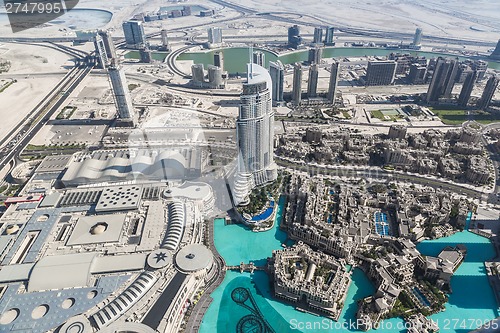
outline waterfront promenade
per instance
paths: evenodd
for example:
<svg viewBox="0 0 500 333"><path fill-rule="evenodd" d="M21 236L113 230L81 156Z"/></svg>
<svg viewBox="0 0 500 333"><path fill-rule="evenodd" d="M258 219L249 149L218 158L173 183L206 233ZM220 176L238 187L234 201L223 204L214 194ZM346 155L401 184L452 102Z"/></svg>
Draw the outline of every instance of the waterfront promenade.
<svg viewBox="0 0 500 333"><path fill-rule="evenodd" d="M201 325L201 323L206 312L213 300L211 295L222 283L226 274L226 264L224 259L217 250L214 244L214 221L207 223L205 237L206 243L214 255L216 268L216 273L213 278L207 281L204 292L197 303L195 305L187 322L185 331L190 333L194 332L198 332Z"/></svg>

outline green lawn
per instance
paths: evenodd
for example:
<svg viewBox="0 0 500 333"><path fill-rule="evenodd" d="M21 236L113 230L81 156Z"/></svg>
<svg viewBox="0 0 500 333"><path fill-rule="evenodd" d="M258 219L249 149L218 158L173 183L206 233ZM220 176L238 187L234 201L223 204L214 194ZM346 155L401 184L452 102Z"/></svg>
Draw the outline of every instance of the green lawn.
<svg viewBox="0 0 500 333"><path fill-rule="evenodd" d="M431 106L430 110L440 118L442 122L448 125L459 125L468 120L469 120L469 116L467 115L467 111L462 109L446 109L432 108ZM474 120L479 123L486 124L500 121L500 115L486 112L484 111L474 110L470 120Z"/></svg>
<svg viewBox="0 0 500 333"><path fill-rule="evenodd" d="M376 118L381 120L384 121L397 121L398 119L402 119L402 116L398 114L396 115L388 114L384 115L383 110L373 110L375 111L370 111L371 115L372 118ZM389 117L389 119L385 118L388 117Z"/></svg>

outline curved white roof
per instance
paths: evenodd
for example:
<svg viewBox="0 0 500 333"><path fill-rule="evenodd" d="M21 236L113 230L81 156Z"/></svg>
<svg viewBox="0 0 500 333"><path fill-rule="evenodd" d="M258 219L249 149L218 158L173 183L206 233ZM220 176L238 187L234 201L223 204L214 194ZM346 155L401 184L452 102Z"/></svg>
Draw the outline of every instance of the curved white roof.
<svg viewBox="0 0 500 333"><path fill-rule="evenodd" d="M91 265L97 253L78 253L80 254L56 255L43 257L36 263L30 275L28 286L28 292L47 290L51 290L67 288L84 287L88 286L90 275Z"/></svg>

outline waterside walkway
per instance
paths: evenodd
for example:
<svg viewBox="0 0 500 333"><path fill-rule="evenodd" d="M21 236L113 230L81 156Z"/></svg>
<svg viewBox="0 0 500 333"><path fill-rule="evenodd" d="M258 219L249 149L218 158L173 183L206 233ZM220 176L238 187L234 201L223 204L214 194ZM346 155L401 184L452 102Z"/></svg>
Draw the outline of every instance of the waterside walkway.
<svg viewBox="0 0 500 333"><path fill-rule="evenodd" d="M213 300L211 295L222 283L226 274L226 264L224 259L217 250L214 244L214 223L213 221L207 224L205 237L207 244L214 256L217 272L213 277L213 278L206 282L204 293L194 307L186 325L185 332L198 332L200 328L202 320L206 312Z"/></svg>

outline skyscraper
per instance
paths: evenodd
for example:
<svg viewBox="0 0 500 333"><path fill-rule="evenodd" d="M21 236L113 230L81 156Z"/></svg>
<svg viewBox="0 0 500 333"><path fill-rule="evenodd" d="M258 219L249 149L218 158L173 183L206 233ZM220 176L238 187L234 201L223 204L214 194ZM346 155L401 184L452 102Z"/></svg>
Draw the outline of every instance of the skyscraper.
<svg viewBox="0 0 500 333"><path fill-rule="evenodd" d="M136 116L132 104L132 100L129 92L124 70L122 66L114 59L109 66L108 69L109 76L113 90L113 94L118 113L119 118L124 120L129 121L135 124L136 120Z"/></svg>
<svg viewBox="0 0 500 333"><path fill-rule="evenodd" d="M316 27L314 30L314 32L313 43L318 44L323 42L323 29L320 27Z"/></svg>
<svg viewBox="0 0 500 333"><path fill-rule="evenodd" d="M122 27L124 32L126 43L129 46L137 48L141 45L146 43L144 28L141 21L128 21L123 23Z"/></svg>
<svg viewBox="0 0 500 333"><path fill-rule="evenodd" d="M276 62L269 62L269 73L271 77L272 83L272 98L273 106L277 106L284 101L283 94L284 96L284 67L281 61L277 60Z"/></svg>
<svg viewBox="0 0 500 333"><path fill-rule="evenodd" d="M299 47L298 46L302 44L302 38L300 35L300 29L296 24L288 29L288 45L289 47L297 49Z"/></svg>
<svg viewBox="0 0 500 333"><path fill-rule="evenodd" d="M447 76L447 80L443 96L443 98L448 99L452 98L452 93L456 80L459 68L460 68L460 63L458 59L459 58L450 61L449 70L449 75Z"/></svg>
<svg viewBox="0 0 500 333"><path fill-rule="evenodd" d="M94 39L94 43L95 49L99 64L102 69L106 68L109 62L109 60L107 56L105 45L102 37L98 34L97 34Z"/></svg>
<svg viewBox="0 0 500 333"><path fill-rule="evenodd" d="M222 28L216 27L212 27L207 30L208 34L208 44L222 44Z"/></svg>
<svg viewBox="0 0 500 333"><path fill-rule="evenodd" d="M317 97L317 93L318 79L319 69L318 64L315 63L310 66L309 70L308 83L308 87L307 92L308 98L312 98Z"/></svg>
<svg viewBox="0 0 500 333"><path fill-rule="evenodd" d="M340 63L334 59L334 61L331 66L330 75L329 87L328 92L328 100L331 104L335 104L336 96L336 91L338 83L338 79L340 68Z"/></svg>
<svg viewBox="0 0 500 333"><path fill-rule="evenodd" d="M411 45L415 48L420 48L421 46L422 34L422 30L421 28L417 28L415 32L414 39L413 38L413 43Z"/></svg>
<svg viewBox="0 0 500 333"><path fill-rule="evenodd" d="M309 49L308 56L308 61L310 64L317 63L315 64L319 64L321 63L322 55L322 48L317 46L316 47Z"/></svg>
<svg viewBox="0 0 500 333"><path fill-rule="evenodd" d="M459 96L458 105L463 107L467 107L468 103L469 100L473 90L475 82L476 82L478 76L478 72L474 70L475 71L469 71L467 74L465 81L463 85Z"/></svg>
<svg viewBox="0 0 500 333"><path fill-rule="evenodd" d="M334 27L328 27L326 28L325 41L325 45L326 45L330 46L335 44L334 41Z"/></svg>
<svg viewBox="0 0 500 333"><path fill-rule="evenodd" d="M141 63L142 62L145 63L151 63L153 60L151 51L149 48L145 46L141 46L139 50Z"/></svg>
<svg viewBox="0 0 500 333"><path fill-rule="evenodd" d="M214 66L220 67L223 71L224 67L224 61L223 52L219 51L215 51L217 52L214 52Z"/></svg>
<svg viewBox="0 0 500 333"><path fill-rule="evenodd" d="M259 51L254 51L252 55L252 59L253 63L258 65L264 67L265 63L265 55L263 52Z"/></svg>
<svg viewBox="0 0 500 333"><path fill-rule="evenodd" d="M170 49L170 46L168 40L167 30L166 29L162 29L161 32L161 38L162 48L167 51L171 50Z"/></svg>
<svg viewBox="0 0 500 333"><path fill-rule="evenodd" d="M454 60L447 59L439 57L436 62L434 69L433 75L429 86L426 99L428 103L433 102L438 102L440 98L451 98L451 94L456 78L458 70L458 61Z"/></svg>
<svg viewBox="0 0 500 333"><path fill-rule="evenodd" d="M203 64L193 64L191 67L192 78L192 82L195 86L200 87L204 86L205 79L204 68Z"/></svg>
<svg viewBox="0 0 500 333"><path fill-rule="evenodd" d="M114 44L111 35L108 31L104 30L99 30L97 34L101 37L104 44L105 50L108 60L109 61L113 58L117 58L115 45Z"/></svg>
<svg viewBox="0 0 500 333"><path fill-rule="evenodd" d="M273 181L277 178L277 167L274 162L273 151L274 129L274 113L271 100L272 92L272 84L270 75L266 69L256 64L248 64L247 75L247 82L243 84L243 91L240 98L239 114L236 123L236 128L238 147L238 158L237 173L235 183L233 190L233 197L237 203L244 202L252 188Z"/></svg>
<svg viewBox="0 0 500 333"><path fill-rule="evenodd" d="M426 80L427 68L426 66L421 65L417 63L415 63L410 65L410 70L408 76L408 81L412 84L424 84Z"/></svg>
<svg viewBox="0 0 500 333"><path fill-rule="evenodd" d="M208 65L208 79L209 87L212 89L222 89L225 87L225 83L223 77L223 72L221 68L217 66Z"/></svg>
<svg viewBox="0 0 500 333"><path fill-rule="evenodd" d="M495 49L490 56L493 59L500 59L500 41L499 39Z"/></svg>
<svg viewBox="0 0 500 333"><path fill-rule="evenodd" d="M494 76L491 76L488 80L484 90L480 99L477 105L479 109L483 109L484 110L488 108L492 100L500 81L498 77Z"/></svg>
<svg viewBox="0 0 500 333"><path fill-rule="evenodd" d="M386 61L369 61L368 63L366 79L366 86L386 85L390 85L394 82L396 70L397 63L391 59Z"/></svg>
<svg viewBox="0 0 500 333"><path fill-rule="evenodd" d="M299 105L301 101L302 87L302 67L300 63L296 63L294 66L293 77L293 83L292 98L293 102L295 105Z"/></svg>
<svg viewBox="0 0 500 333"><path fill-rule="evenodd" d="M487 62L483 60L474 60L472 67L473 70L477 71L477 81L481 81L484 77L488 68L488 62Z"/></svg>

